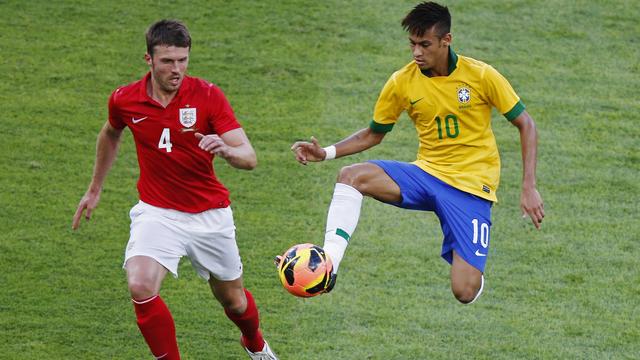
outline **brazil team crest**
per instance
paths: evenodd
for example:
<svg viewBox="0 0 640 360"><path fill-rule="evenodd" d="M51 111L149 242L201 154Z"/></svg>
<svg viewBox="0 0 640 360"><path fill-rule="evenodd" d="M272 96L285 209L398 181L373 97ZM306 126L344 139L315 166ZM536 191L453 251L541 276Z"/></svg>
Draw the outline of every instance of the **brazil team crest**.
<svg viewBox="0 0 640 360"><path fill-rule="evenodd" d="M180 122L184 127L189 128L193 126L196 122L196 108L180 108L179 119Z"/></svg>
<svg viewBox="0 0 640 360"><path fill-rule="evenodd" d="M470 102L471 98L471 93L469 89L465 86L460 86L457 91L457 95L458 101L462 104L466 104Z"/></svg>

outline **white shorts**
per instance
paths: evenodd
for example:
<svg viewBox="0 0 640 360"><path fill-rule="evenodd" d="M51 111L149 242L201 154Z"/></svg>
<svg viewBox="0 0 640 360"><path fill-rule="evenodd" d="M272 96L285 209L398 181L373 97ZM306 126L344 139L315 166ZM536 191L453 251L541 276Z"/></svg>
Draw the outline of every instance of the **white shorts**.
<svg viewBox="0 0 640 360"><path fill-rule="evenodd" d="M238 279L242 274L242 265L235 237L235 228L232 211L230 207L209 210L199 213L188 213L175 210L156 207L140 201L130 211L131 225L130 236L125 253L124 266L129 258L136 256L145 256L153 258L167 269L176 277L178 276L178 265L182 256L188 256L193 267L202 278L209 281L210 275L219 280L228 281Z"/></svg>

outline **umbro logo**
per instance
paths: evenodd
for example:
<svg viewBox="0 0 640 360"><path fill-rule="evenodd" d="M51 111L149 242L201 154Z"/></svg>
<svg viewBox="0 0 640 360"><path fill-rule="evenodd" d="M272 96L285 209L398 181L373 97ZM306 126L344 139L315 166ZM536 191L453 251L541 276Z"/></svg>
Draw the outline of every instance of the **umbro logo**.
<svg viewBox="0 0 640 360"><path fill-rule="evenodd" d="M132 123L135 124L136 124L146 119L148 118L146 117L144 117L136 119L137 118L132 117Z"/></svg>

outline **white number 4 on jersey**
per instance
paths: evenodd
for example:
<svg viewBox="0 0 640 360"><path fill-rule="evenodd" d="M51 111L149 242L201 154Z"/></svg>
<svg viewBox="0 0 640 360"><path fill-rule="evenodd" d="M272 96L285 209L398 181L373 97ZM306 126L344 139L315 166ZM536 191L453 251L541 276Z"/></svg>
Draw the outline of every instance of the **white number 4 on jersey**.
<svg viewBox="0 0 640 360"><path fill-rule="evenodd" d="M171 152L172 145L170 137L170 129L168 128L164 128L160 137L159 143L158 144L158 148L161 149L166 149L166 152Z"/></svg>

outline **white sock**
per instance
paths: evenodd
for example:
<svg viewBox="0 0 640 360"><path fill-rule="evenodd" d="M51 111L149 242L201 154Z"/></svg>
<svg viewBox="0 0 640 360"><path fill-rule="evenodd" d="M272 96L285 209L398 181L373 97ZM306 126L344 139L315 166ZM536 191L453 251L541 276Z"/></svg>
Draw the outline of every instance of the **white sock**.
<svg viewBox="0 0 640 360"><path fill-rule="evenodd" d="M332 200L328 211L325 238L323 248L332 260L333 266L333 272L337 273L339 265L343 257L350 239L358 223L363 196L358 190L348 185L341 183L336 183Z"/></svg>

